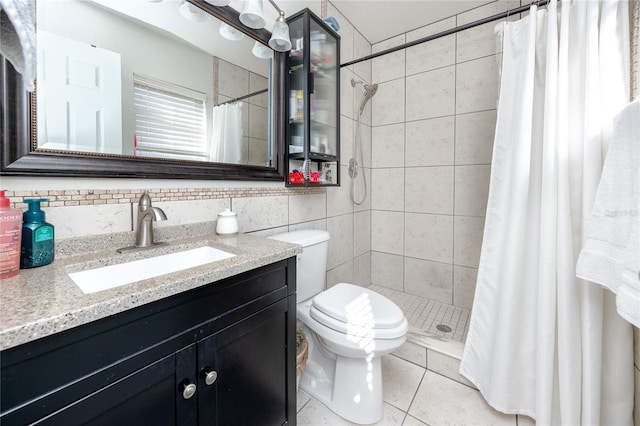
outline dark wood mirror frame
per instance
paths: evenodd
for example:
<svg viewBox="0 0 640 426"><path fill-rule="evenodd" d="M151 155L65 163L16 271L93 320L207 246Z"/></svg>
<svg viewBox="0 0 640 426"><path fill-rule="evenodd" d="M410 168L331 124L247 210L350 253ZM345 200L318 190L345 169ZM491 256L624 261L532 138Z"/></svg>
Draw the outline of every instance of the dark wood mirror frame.
<svg viewBox="0 0 640 426"><path fill-rule="evenodd" d="M274 52L274 57L270 88L273 92L271 117L273 128L272 135L276 167L272 168L216 163L204 163L189 161L143 159L133 157L96 155L76 155L72 153L34 151L32 145L32 136L37 131L35 123L35 96L24 91L22 78L5 58L0 56L0 138L2 145L0 152L0 175L79 177L104 177L178 179L235 180L283 180L284 168L283 162L284 124L284 101L285 67L286 53ZM230 7L214 7L202 0L187 0L206 12L238 29L257 41L267 44L271 36L268 30L252 30L243 26L240 22L238 12Z"/></svg>

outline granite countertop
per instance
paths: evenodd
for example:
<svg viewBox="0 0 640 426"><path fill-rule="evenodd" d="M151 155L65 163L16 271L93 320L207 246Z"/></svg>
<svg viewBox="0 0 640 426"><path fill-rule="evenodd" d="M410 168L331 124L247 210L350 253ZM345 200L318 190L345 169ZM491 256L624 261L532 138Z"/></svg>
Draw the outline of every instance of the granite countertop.
<svg viewBox="0 0 640 426"><path fill-rule="evenodd" d="M38 268L21 270L18 276L2 280L0 284L0 351L121 312L294 256L302 250L299 246L258 236L244 235L218 236L213 232L214 223L200 224L156 229L156 241L168 241L168 245L147 250L123 254L117 253L115 249L132 245L135 238L132 232L56 241L56 259L52 264ZM237 255L231 258L90 294L84 294L68 275L68 273L200 247L208 245Z"/></svg>

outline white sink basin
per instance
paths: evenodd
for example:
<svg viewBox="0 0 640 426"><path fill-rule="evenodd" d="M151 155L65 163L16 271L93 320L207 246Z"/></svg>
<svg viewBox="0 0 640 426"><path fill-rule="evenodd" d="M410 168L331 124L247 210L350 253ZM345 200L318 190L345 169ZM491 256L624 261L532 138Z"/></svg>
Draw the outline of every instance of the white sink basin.
<svg viewBox="0 0 640 426"><path fill-rule="evenodd" d="M170 273L179 271L213 262L230 258L236 255L208 246L198 248L129 262L97 268L80 272L69 273L70 278L74 281L85 294L93 293L113 288Z"/></svg>

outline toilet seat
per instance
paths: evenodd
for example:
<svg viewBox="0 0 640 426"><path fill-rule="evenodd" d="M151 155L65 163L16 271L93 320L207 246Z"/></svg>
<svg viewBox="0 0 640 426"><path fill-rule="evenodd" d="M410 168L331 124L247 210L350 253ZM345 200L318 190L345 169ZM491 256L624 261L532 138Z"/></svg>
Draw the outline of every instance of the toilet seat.
<svg viewBox="0 0 640 426"><path fill-rule="evenodd" d="M352 336L369 336L376 339L395 339L407 333L407 321L402 311L395 303L383 296L365 288L345 283L340 283L315 296L312 301L310 309L310 316L319 323L341 333Z"/></svg>

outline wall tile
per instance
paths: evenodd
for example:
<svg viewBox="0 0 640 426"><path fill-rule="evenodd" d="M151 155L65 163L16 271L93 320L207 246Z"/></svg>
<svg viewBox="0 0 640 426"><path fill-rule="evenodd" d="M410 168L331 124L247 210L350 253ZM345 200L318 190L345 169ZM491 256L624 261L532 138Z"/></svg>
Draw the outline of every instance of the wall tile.
<svg viewBox="0 0 640 426"><path fill-rule="evenodd" d="M353 214L349 214L327 218L327 230L332 238L329 241L327 268L329 270L333 269L353 259Z"/></svg>
<svg viewBox="0 0 640 426"><path fill-rule="evenodd" d="M495 26L500 22L494 21L468 30L457 33L456 56L457 62L462 62L494 54L502 50L500 45L496 40ZM457 15L457 25L459 26L512 9L516 8L520 6L520 0L512 0L508 1L495 1L463 13ZM509 18L510 21L519 19L518 13Z"/></svg>
<svg viewBox="0 0 640 426"><path fill-rule="evenodd" d="M405 73L405 49L399 51L381 56L372 60L371 59L372 77L372 83L382 83L404 77ZM376 53L405 43L405 35L403 34L378 43L372 46L372 53Z"/></svg>
<svg viewBox="0 0 640 426"><path fill-rule="evenodd" d="M391 289L402 291L403 289L403 257L401 256L373 251L371 253L371 280L372 284Z"/></svg>
<svg viewBox="0 0 640 426"><path fill-rule="evenodd" d="M52 208L43 207L46 217L46 221L54 226L55 236L55 240L62 239L105 234L117 232L125 232L134 230L135 225L132 225L132 205L129 203L111 204L95 206L90 205L86 206L64 206Z"/></svg>
<svg viewBox="0 0 640 426"><path fill-rule="evenodd" d="M395 212L372 210L371 215L371 248L375 251L393 254L402 255L404 251L404 213L400 212Z"/></svg>
<svg viewBox="0 0 640 426"><path fill-rule="evenodd" d="M356 179L354 187L354 196L357 201L362 201L362 194L366 191L366 196L360 205L353 203L354 212L367 211L371 209L372 179L372 170L365 165L365 169L360 171ZM344 183L350 190L352 180L346 171L343 175ZM366 189L364 186L364 181L361 175L363 175L366 180Z"/></svg>
<svg viewBox="0 0 640 426"><path fill-rule="evenodd" d="M455 46L456 40L455 35L450 35L411 47L407 49L406 66L406 74L410 75L427 71L451 65L455 63ZM413 41L455 27L455 17L452 17L407 33L407 42Z"/></svg>
<svg viewBox="0 0 640 426"><path fill-rule="evenodd" d="M354 264L353 259L336 267L327 271L326 284L326 288L332 287L336 284L341 283L353 283L354 279Z"/></svg>
<svg viewBox="0 0 640 426"><path fill-rule="evenodd" d="M404 290L405 292L437 301L442 303L453 304L453 266L449 264L405 257L405 267Z"/></svg>
<svg viewBox="0 0 640 426"><path fill-rule="evenodd" d="M326 217L327 199L326 194L308 194L304 195L297 195L289 196L289 223L293 224L315 220L318 220Z"/></svg>
<svg viewBox="0 0 640 426"><path fill-rule="evenodd" d="M288 223L288 197L284 196L278 196L276 197L258 197L238 198L232 199L232 206L234 211L238 214L239 232L248 232L287 225Z"/></svg>
<svg viewBox="0 0 640 426"><path fill-rule="evenodd" d="M476 285L478 269L459 266L453 266L453 304L456 306L468 309L472 308Z"/></svg>
<svg viewBox="0 0 640 426"><path fill-rule="evenodd" d="M484 217L474 217L456 216L454 230L454 265L478 268L482 239L483 235Z"/></svg>
<svg viewBox="0 0 640 426"><path fill-rule="evenodd" d="M354 89L351 84L351 81L354 77L353 71L349 68L341 68L340 75L340 114L346 117L351 118L355 118L354 111Z"/></svg>
<svg viewBox="0 0 640 426"><path fill-rule="evenodd" d="M448 116L454 114L455 110L455 98L454 94L455 86L455 66L450 66L435 70L406 77L406 117L407 121L419 120L429 118Z"/></svg>
<svg viewBox="0 0 640 426"><path fill-rule="evenodd" d="M406 125L406 152L411 155L405 155L405 163L406 167L448 165L454 164L454 116L407 122Z"/></svg>
<svg viewBox="0 0 640 426"><path fill-rule="evenodd" d="M469 166L455 166L455 215L478 216L485 217L488 197L490 174L490 165L473 165Z"/></svg>
<svg viewBox="0 0 640 426"><path fill-rule="evenodd" d="M371 164L373 168L394 167L403 167L405 160L405 123L401 123L384 126L377 126L372 128L372 162Z"/></svg>
<svg viewBox="0 0 640 426"><path fill-rule="evenodd" d="M304 222L293 224L288 227L288 231L307 230L311 229L314 230L322 230L327 231L327 218L321 219L308 222ZM287 232L286 228L283 232Z"/></svg>
<svg viewBox="0 0 640 426"><path fill-rule="evenodd" d="M490 164L492 157L493 143L495 135L496 115L496 110L491 110L480 112L456 115L455 136L455 164Z"/></svg>
<svg viewBox="0 0 640 426"><path fill-rule="evenodd" d="M353 152L353 147L355 123L353 119L341 115L340 120L340 147L341 159L342 163L348 163L348 160L353 157L352 150Z"/></svg>
<svg viewBox="0 0 640 426"><path fill-rule="evenodd" d="M405 212L442 214L453 214L454 202L454 166L443 166L441 167L417 167L405 169L406 176L405 187Z"/></svg>
<svg viewBox="0 0 640 426"><path fill-rule="evenodd" d="M376 169L372 170L372 208L378 210L403 211L404 207L404 169L400 168L386 168L384 169Z"/></svg>
<svg viewBox="0 0 640 426"><path fill-rule="evenodd" d="M379 84L377 93L372 100L372 122L379 126L403 122L405 119L405 79L398 79Z"/></svg>
<svg viewBox="0 0 640 426"><path fill-rule="evenodd" d="M492 56L474 60L456 65L456 81L455 110L457 114L496 109L498 94L499 79L498 74L498 63L495 56Z"/></svg>
<svg viewBox="0 0 640 426"><path fill-rule="evenodd" d="M328 187L326 192L327 200L327 216L332 217L340 215L348 214L353 212L353 204L350 198L350 180L348 174L346 165L341 165L341 185L338 187Z"/></svg>
<svg viewBox="0 0 640 426"><path fill-rule="evenodd" d="M371 45L357 29L354 33L354 59L358 59L371 54ZM371 82L372 68L371 61L364 61L354 65L354 72L359 80L363 80L366 82Z"/></svg>
<svg viewBox="0 0 640 426"><path fill-rule="evenodd" d="M452 263L453 257L453 217L441 215L410 213L405 213L405 255L408 256L421 259L447 263Z"/></svg>
<svg viewBox="0 0 640 426"><path fill-rule="evenodd" d="M344 63L354 59L354 29L352 24L337 10L333 4L329 3L327 6L327 10L328 16L332 16L340 23L340 29L338 33L341 38L341 52L340 59L341 63Z"/></svg>
<svg viewBox="0 0 640 426"><path fill-rule="evenodd" d="M218 214L219 213L230 207L230 199L217 199L213 200L199 200L177 201L159 201L151 203L154 207L158 207L162 209L167 217L166 221L155 222L153 227L173 226L217 220ZM133 213L134 223L137 223L137 203L133 207Z"/></svg>
<svg viewBox="0 0 640 426"><path fill-rule="evenodd" d="M359 256L354 259L354 280L352 284L363 286L365 287L371 285L371 252L367 252Z"/></svg>
<svg viewBox="0 0 640 426"><path fill-rule="evenodd" d="M354 213L354 256L359 256L370 251L371 249L371 215L369 211Z"/></svg>

